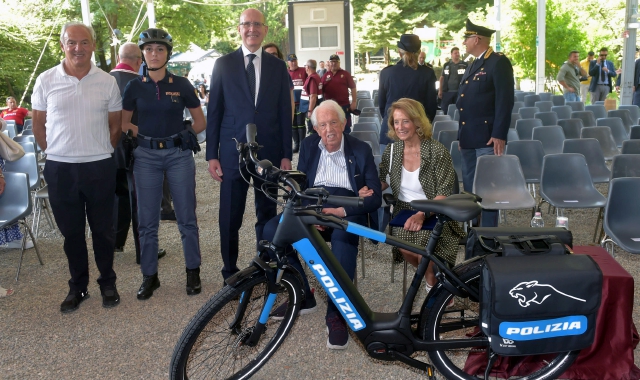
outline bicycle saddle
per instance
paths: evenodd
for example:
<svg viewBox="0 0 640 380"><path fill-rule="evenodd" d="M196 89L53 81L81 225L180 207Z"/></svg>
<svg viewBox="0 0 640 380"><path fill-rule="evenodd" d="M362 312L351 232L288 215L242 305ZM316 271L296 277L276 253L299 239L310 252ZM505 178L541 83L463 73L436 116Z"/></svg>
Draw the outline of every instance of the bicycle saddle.
<svg viewBox="0 0 640 380"><path fill-rule="evenodd" d="M439 200L415 200L410 202L411 206L416 210L425 212L426 213L433 212L437 214L443 214L456 221L467 221L473 219L479 215L482 210L481 206L477 203L478 199L475 195L469 194L453 194L445 199Z"/></svg>

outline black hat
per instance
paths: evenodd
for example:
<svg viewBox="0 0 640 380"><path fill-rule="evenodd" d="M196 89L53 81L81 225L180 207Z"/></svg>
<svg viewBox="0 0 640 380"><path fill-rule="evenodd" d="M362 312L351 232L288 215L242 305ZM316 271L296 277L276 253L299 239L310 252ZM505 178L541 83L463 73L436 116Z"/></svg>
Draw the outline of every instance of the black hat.
<svg viewBox="0 0 640 380"><path fill-rule="evenodd" d="M408 52L415 53L419 52L421 47L421 43L420 39L417 35L413 34L402 34L399 41L396 46Z"/></svg>
<svg viewBox="0 0 640 380"><path fill-rule="evenodd" d="M290 54L287 56L287 60L290 61L298 60L297 56L294 54Z"/></svg>
<svg viewBox="0 0 640 380"><path fill-rule="evenodd" d="M334 54L330 56L329 60L332 61L340 61L340 57L336 54Z"/></svg>
<svg viewBox="0 0 640 380"><path fill-rule="evenodd" d="M491 29L473 24L468 18L466 21L466 26L465 37L468 37L473 35L477 35L487 37L491 37L491 35L496 31Z"/></svg>

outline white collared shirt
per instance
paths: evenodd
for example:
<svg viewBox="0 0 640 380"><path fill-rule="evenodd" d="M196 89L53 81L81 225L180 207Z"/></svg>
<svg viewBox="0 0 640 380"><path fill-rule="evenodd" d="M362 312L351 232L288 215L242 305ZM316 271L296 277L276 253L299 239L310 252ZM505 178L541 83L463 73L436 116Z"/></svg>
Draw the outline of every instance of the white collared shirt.
<svg viewBox="0 0 640 380"><path fill-rule="evenodd" d="M347 189L355 192L350 183L344 152L344 138L343 138L339 149L334 152L328 152L321 139L318 144L321 151L321 156L318 165L314 183L314 187L334 187Z"/></svg>
<svg viewBox="0 0 640 380"><path fill-rule="evenodd" d="M260 83L261 61L262 54L263 50L261 46L256 52L252 52L243 45L242 46L242 50L244 59L245 69L249 63L249 58L246 56L249 54L254 54L257 56L253 59L253 63L255 71L256 83L254 104L257 104L258 95L259 93Z"/></svg>
<svg viewBox="0 0 640 380"><path fill-rule="evenodd" d="M116 112L122 109L121 96L115 78L97 67L92 62L90 72L80 80L66 73L63 66L63 62L39 75L35 83L32 98L32 109L46 112L46 123L47 159L55 161L75 163L90 162L109 158L114 150L111 144L108 117L109 112Z"/></svg>

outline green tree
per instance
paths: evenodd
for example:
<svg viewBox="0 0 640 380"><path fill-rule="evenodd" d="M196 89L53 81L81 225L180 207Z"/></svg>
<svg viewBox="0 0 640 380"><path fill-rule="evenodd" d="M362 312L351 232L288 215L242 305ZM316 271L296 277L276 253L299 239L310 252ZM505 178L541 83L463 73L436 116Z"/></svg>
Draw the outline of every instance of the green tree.
<svg viewBox="0 0 640 380"><path fill-rule="evenodd" d="M423 9L429 9L429 13L426 19L426 23L434 27L438 26L443 30L442 38L451 38L455 32L465 28L467 18L470 13L484 8L488 5L494 2L490 0L427 0L422 3ZM489 26L489 24L483 20L480 24Z"/></svg>
<svg viewBox="0 0 640 380"><path fill-rule="evenodd" d="M59 27L55 25L55 19L60 8L42 7L38 0L25 0L9 4L4 1L0 0L0 7L11 11L3 12L0 17L0 93L3 98L0 108L4 106L4 96L14 96L19 102L25 94L23 105L30 108L31 98L31 92L36 76L58 63L61 56L59 45ZM53 29L50 42L46 44L47 38ZM28 92L27 87L31 78L31 82ZM36 64L40 58L40 62L36 70Z"/></svg>
<svg viewBox="0 0 640 380"><path fill-rule="evenodd" d="M504 51L513 63L516 77L534 79L536 71L536 45L537 27L536 18L531 16L537 14L537 2L533 0L516 0L511 3L511 24L504 32L503 37ZM586 40L586 35L574 19L576 16L561 8L556 0L546 0L546 47L545 51L546 59L545 72L547 76L555 78L562 64L566 61L569 52L573 50L584 51L583 44Z"/></svg>
<svg viewBox="0 0 640 380"><path fill-rule="evenodd" d="M401 34L410 32L415 27L422 26L428 15L419 1L377 0L370 1L360 0L353 0L354 11L355 47L358 52L365 53L383 48L385 53L385 64L389 63L389 46L394 46ZM356 13L355 9L360 9Z"/></svg>

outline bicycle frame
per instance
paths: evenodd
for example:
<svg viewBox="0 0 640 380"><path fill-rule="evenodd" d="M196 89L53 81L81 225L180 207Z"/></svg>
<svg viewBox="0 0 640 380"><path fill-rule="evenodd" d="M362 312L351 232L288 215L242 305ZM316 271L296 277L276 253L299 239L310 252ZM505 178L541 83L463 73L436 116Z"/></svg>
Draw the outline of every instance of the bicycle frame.
<svg viewBox="0 0 640 380"><path fill-rule="evenodd" d="M479 293L465 284L437 257L432 254L448 217L440 214L426 249L378 231L332 216L320 214L312 210L296 210L293 201L289 200L281 217L280 222L272 243L277 249L280 253L289 243L298 251L325 290L329 298L334 302L347 323L372 356L388 360L401 360L410 365L423 369L426 364L407 356L416 351L445 350L473 346L478 347L489 345L487 338L469 339L442 342L422 340L415 336L411 328L411 311L414 300L430 259L444 275L439 277L454 282L453 286L477 299ZM417 269L407 293L398 312L390 313L372 312L314 225L343 229L348 232L417 253L424 257Z"/></svg>

